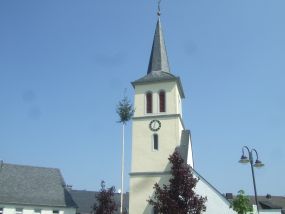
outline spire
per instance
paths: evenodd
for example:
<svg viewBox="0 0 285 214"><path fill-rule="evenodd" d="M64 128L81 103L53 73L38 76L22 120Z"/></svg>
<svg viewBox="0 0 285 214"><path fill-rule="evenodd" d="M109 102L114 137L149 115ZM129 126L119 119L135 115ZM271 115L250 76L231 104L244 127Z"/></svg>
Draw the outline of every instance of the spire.
<svg viewBox="0 0 285 214"><path fill-rule="evenodd" d="M167 54L163 36L163 33L160 18L161 13L160 10L160 4L162 0L158 0L158 13L157 11L158 18L155 31L151 53L148 67L147 74L144 76L132 82L132 84L134 88L138 85L150 84L151 83L164 82L175 81L177 84L179 92L180 92L181 98L185 97L180 79L179 77L174 75L170 73L170 71Z"/></svg>
<svg viewBox="0 0 285 214"><path fill-rule="evenodd" d="M155 71L161 71L165 72L170 73L170 71L167 54L163 36L163 33L160 18L160 10L158 13L158 21L157 21L155 33L152 47L150 59L148 69L147 74L149 74Z"/></svg>

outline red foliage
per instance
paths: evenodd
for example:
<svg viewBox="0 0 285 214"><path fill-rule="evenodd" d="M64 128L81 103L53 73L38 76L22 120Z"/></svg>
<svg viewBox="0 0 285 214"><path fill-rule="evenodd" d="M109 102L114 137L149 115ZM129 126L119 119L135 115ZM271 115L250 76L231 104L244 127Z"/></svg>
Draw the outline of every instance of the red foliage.
<svg viewBox="0 0 285 214"><path fill-rule="evenodd" d="M107 189L106 189L104 181L101 181L101 189L100 191L95 197L97 201L98 202L94 204L93 209L93 214L113 214L116 210L117 212L117 206L114 200L115 187L113 186Z"/></svg>
<svg viewBox="0 0 285 214"><path fill-rule="evenodd" d="M184 162L178 151L175 151L169 158L170 163L172 164L171 171L172 176L171 177L168 186L164 184L161 188L157 182L154 186L154 190L155 190L153 198L148 200L149 204L153 206L157 213L168 214L200 214L206 210L205 202L208 198L197 195L194 190L197 183L198 179L194 177L189 165Z"/></svg>

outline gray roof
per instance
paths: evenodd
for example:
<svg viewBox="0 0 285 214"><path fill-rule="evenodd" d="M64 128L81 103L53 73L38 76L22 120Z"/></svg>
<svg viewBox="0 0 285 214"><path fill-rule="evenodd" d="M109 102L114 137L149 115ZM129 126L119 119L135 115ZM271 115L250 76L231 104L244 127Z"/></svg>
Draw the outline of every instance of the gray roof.
<svg viewBox="0 0 285 214"><path fill-rule="evenodd" d="M160 71L154 71L150 73L135 81L133 82L136 83L140 83L151 82L168 81L175 81L179 78L171 74L166 72Z"/></svg>
<svg viewBox="0 0 285 214"><path fill-rule="evenodd" d="M99 193L94 191L78 190L70 190L70 193L73 199L76 203L78 206L77 213L84 214L91 213L92 208L95 202L95 196ZM127 192L124 196L123 204L124 210L128 210L129 204L129 195ZM120 194L119 193L115 193L114 198L115 201L118 206L118 209L116 213L119 213L120 198Z"/></svg>
<svg viewBox="0 0 285 214"><path fill-rule="evenodd" d="M268 209L282 209L282 213L285 213L285 197L283 196L272 196L268 194L265 196L257 196L257 200L260 208L265 210ZM232 193L228 193L227 192L226 197L232 201L232 200L237 197L235 195L234 197ZM249 196L248 196L252 205L256 204L255 201L255 196L251 196L253 195Z"/></svg>
<svg viewBox="0 0 285 214"><path fill-rule="evenodd" d="M258 202L260 207L263 209L281 209L285 210L285 197L281 196L272 196L268 197L269 195L267 196L258 196L257 199ZM253 196L249 196L251 204L256 204L255 201L255 197Z"/></svg>
<svg viewBox="0 0 285 214"><path fill-rule="evenodd" d="M31 205L40 206L63 207L76 207L76 205L68 192L65 188L64 180L59 170L60 169L38 167L18 165L2 163L0 166L0 203L3 204Z"/></svg>
<svg viewBox="0 0 285 214"><path fill-rule="evenodd" d="M160 18L158 18L157 24L156 26L155 33L153 41L152 49L150 58L149 63L147 74L148 74L154 71L163 71L169 73L170 73L170 71L167 54L164 40L162 28Z"/></svg>
<svg viewBox="0 0 285 214"><path fill-rule="evenodd" d="M181 156L185 162L187 162L188 156L189 143L190 135L190 130L182 130L181 135L181 140L180 145L178 149Z"/></svg>
<svg viewBox="0 0 285 214"><path fill-rule="evenodd" d="M177 83L180 94L183 99L185 97L180 78L170 73L169 63L168 60L167 53L164 41L163 33L160 19L159 17L156 26L154 38L151 53L148 67L147 74L141 78L131 83L134 86L138 84L153 83L157 82L174 81Z"/></svg>

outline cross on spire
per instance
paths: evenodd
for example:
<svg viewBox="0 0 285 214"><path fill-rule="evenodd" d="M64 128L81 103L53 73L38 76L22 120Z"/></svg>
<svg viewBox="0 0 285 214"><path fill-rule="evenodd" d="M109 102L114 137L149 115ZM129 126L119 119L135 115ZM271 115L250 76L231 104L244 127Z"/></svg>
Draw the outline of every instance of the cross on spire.
<svg viewBox="0 0 285 214"><path fill-rule="evenodd" d="M160 9L160 5L162 0L158 0L158 10L157 15L160 16L161 14Z"/></svg>

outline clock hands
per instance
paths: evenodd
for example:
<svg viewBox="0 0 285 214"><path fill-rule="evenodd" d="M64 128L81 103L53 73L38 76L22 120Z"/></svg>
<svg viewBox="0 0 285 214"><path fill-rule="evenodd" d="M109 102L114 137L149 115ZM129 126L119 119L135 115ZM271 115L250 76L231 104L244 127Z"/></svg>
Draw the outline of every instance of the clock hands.
<svg viewBox="0 0 285 214"><path fill-rule="evenodd" d="M149 128L153 131L158 131L159 130L161 126L161 122L158 120L152 120L149 125Z"/></svg>

